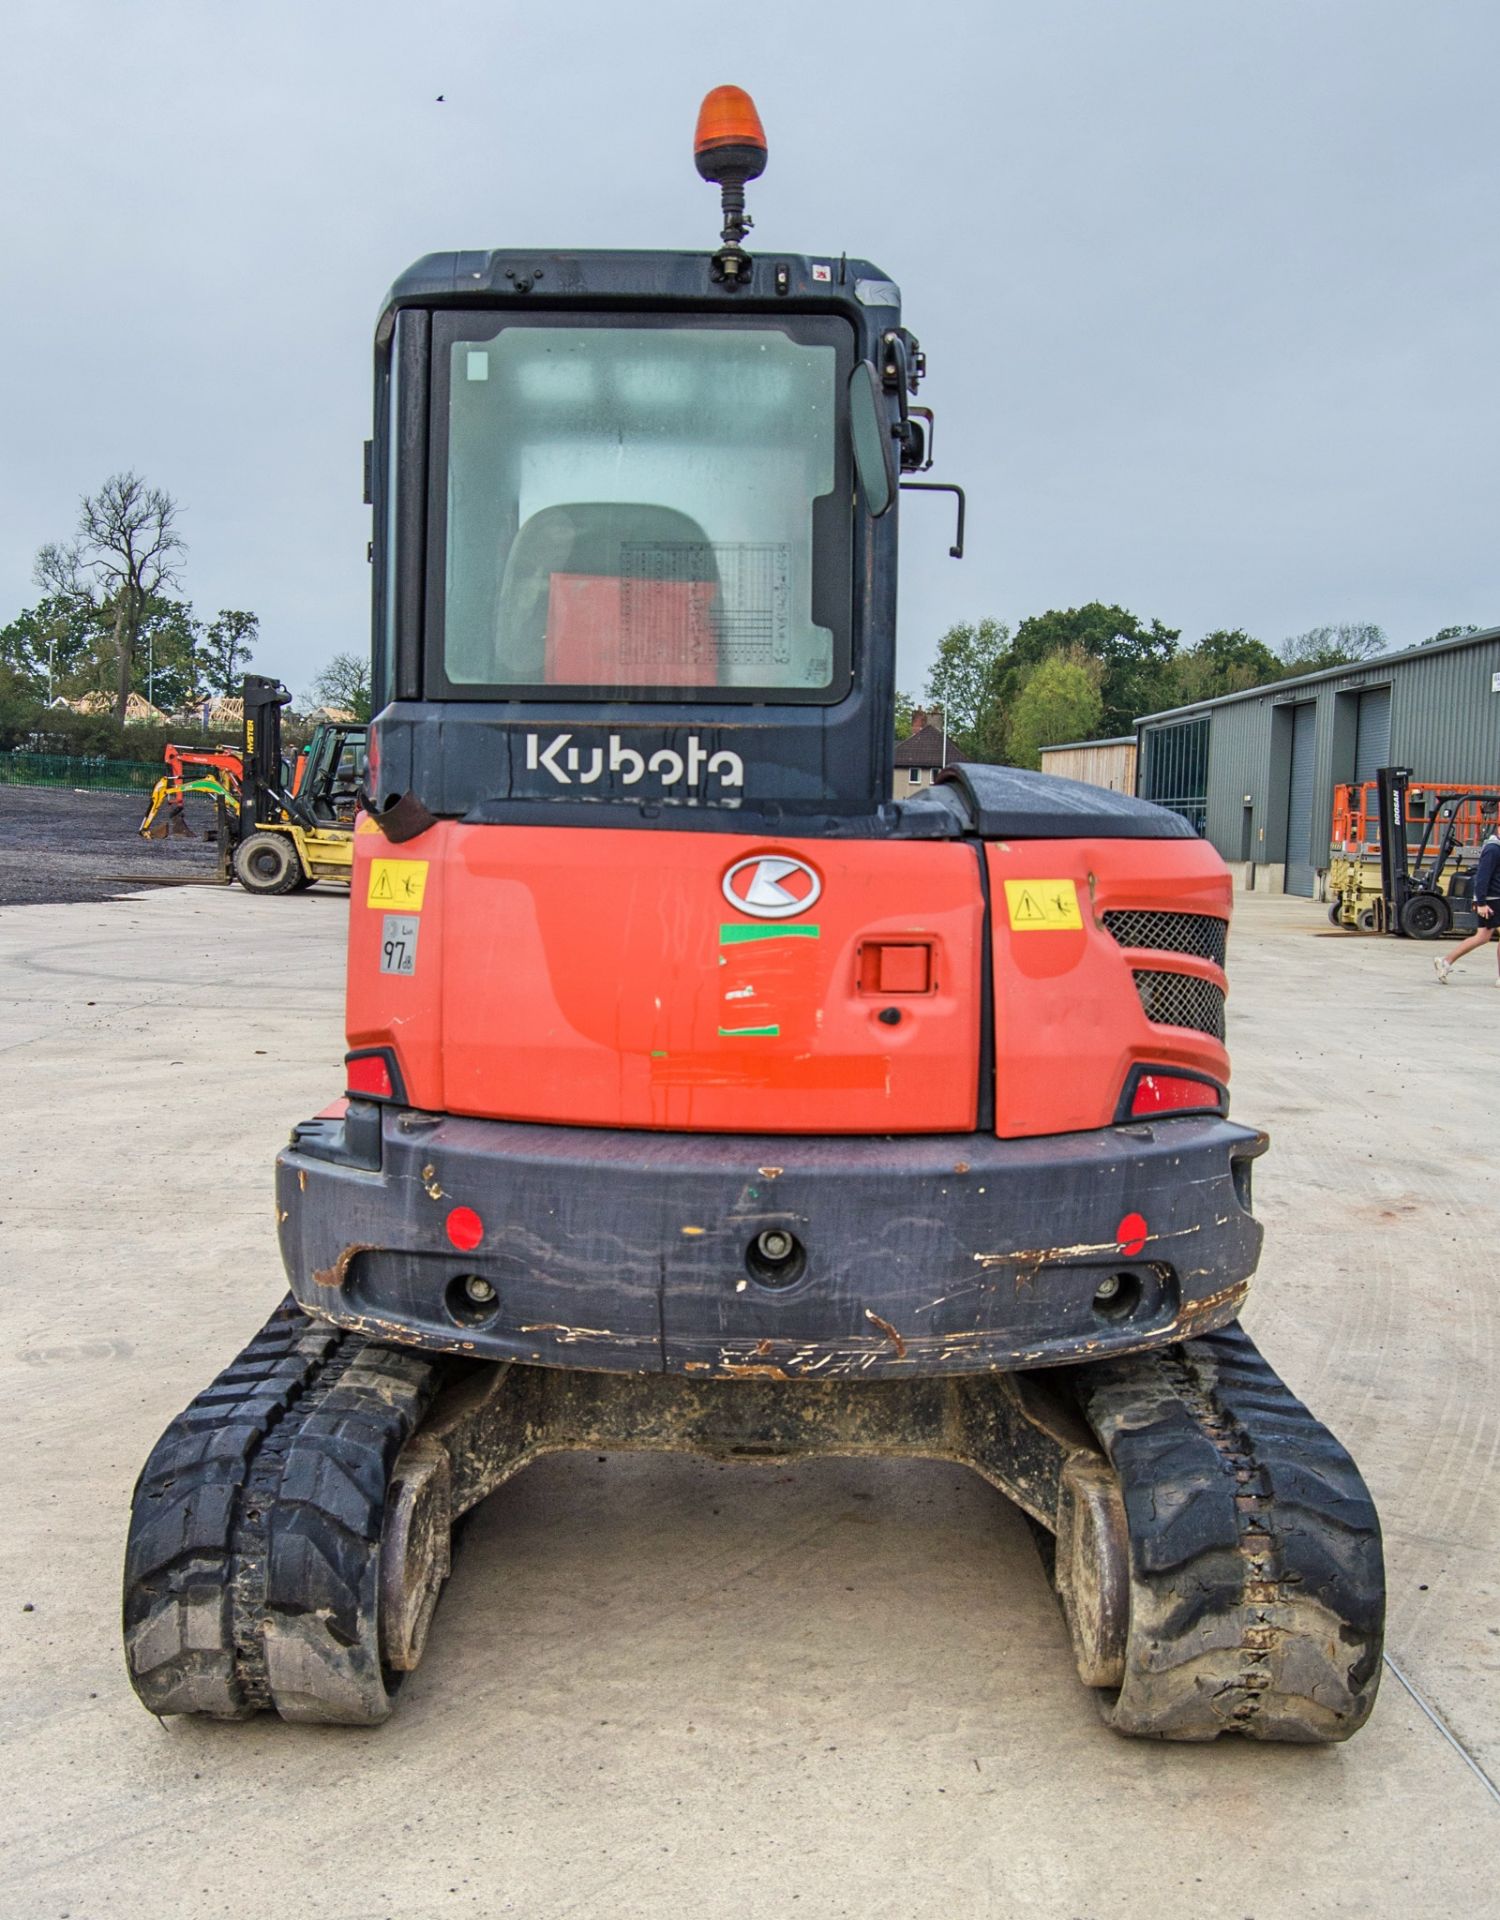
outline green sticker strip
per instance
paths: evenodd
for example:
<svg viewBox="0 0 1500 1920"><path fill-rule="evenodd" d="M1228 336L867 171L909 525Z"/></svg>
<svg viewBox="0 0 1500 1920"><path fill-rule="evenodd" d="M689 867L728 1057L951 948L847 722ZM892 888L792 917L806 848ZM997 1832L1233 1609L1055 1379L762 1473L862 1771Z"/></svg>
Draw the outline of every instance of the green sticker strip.
<svg viewBox="0 0 1500 1920"><path fill-rule="evenodd" d="M820 927L814 924L755 926L739 924L721 924L719 932L720 945L729 945L783 938L805 938L816 939L820 937Z"/></svg>
<svg viewBox="0 0 1500 1920"><path fill-rule="evenodd" d="M718 1037L779 1037L780 1031L779 1025L774 1025L734 1028L718 1027Z"/></svg>

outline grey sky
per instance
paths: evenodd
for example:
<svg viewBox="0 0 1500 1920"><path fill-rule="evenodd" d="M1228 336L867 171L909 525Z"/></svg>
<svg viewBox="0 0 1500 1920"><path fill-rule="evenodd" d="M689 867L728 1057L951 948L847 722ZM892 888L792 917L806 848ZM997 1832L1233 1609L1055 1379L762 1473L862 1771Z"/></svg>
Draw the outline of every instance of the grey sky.
<svg viewBox="0 0 1500 1920"><path fill-rule="evenodd" d="M9 14L0 93L0 224L8 286L0 318L0 622L30 600L34 548L72 530L78 494L130 465L183 502L187 591L200 613L241 605L262 615L261 665L301 692L332 651L367 646L367 515L359 501L359 444L368 432L370 334L383 290L413 257L450 245L704 246L716 241L716 197L694 174L689 144L700 94L724 80L750 88L767 123L771 166L751 190L752 246L866 255L903 285L908 319L929 352L941 477L970 489L970 558L950 562L948 502L913 500L904 508L901 681L917 687L938 634L958 617L1006 618L1103 597L1197 635L1241 625L1270 642L1320 622L1369 618L1408 644L1453 621L1500 622L1495 475L1500 426L1495 377L1499 152L1492 119L1500 24L1495 0L1031 0L704 5L703 0L573 0L573 4L283 0L35 0Z"/></svg>

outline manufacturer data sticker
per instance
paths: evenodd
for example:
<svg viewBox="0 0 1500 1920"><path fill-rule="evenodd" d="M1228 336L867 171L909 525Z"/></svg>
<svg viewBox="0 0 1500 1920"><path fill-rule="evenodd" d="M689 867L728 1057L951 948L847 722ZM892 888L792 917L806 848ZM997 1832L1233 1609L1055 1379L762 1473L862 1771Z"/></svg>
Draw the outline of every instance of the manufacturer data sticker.
<svg viewBox="0 0 1500 1920"><path fill-rule="evenodd" d="M1074 880L1064 879L1019 880L1006 879L1004 883L1010 926L1014 932L1082 930L1083 924Z"/></svg>
<svg viewBox="0 0 1500 1920"><path fill-rule="evenodd" d="M390 906L418 913L422 907L429 862L423 860L372 859L367 890L367 905L373 907Z"/></svg>
<svg viewBox="0 0 1500 1920"><path fill-rule="evenodd" d="M420 922L415 916L384 914L383 919L380 966L379 971L384 974L412 975L415 970Z"/></svg>

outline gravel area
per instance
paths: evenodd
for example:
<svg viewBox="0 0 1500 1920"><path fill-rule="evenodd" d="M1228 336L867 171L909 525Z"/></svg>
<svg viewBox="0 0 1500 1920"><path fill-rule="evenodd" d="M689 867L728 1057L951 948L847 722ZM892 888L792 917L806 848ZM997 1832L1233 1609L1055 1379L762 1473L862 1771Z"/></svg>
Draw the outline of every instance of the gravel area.
<svg viewBox="0 0 1500 1920"><path fill-rule="evenodd" d="M0 785L0 907L109 900L158 885L217 884L216 849L200 835L212 826L212 811L204 807L188 815L199 837L147 842L136 832L150 799L146 794L101 793L57 788L34 788Z"/></svg>

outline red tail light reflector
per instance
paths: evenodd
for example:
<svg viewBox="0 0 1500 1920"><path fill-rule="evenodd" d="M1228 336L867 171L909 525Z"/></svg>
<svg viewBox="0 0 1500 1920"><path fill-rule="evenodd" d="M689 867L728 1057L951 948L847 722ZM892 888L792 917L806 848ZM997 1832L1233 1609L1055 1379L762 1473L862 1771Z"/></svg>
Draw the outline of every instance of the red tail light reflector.
<svg viewBox="0 0 1500 1920"><path fill-rule="evenodd" d="M1128 1112L1132 1119L1168 1113L1195 1111L1224 1112L1226 1103L1224 1091L1217 1083L1201 1078L1159 1070L1140 1072L1131 1091Z"/></svg>
<svg viewBox="0 0 1500 1920"><path fill-rule="evenodd" d="M396 1098L396 1084L389 1059L383 1051L366 1052L346 1056L346 1086L348 1094L389 1100Z"/></svg>

